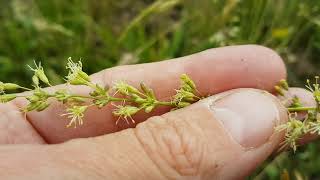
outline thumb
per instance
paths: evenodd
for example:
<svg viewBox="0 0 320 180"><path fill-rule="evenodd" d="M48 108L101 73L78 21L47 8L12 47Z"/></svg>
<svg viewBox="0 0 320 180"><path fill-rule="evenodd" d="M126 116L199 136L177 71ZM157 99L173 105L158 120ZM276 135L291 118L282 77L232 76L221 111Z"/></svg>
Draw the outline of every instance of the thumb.
<svg viewBox="0 0 320 180"><path fill-rule="evenodd" d="M240 179L248 175L274 151L278 146L283 137L283 133L278 133L274 131L274 127L287 120L287 114L285 109L274 96L264 91L251 89L237 89L207 98L186 108L179 110L170 112L163 115L150 118L133 129L124 130L120 132L91 139L97 147L88 149L89 154L99 154L103 157L104 161L98 161L99 166L104 168L103 172L111 179L228 179ZM98 152L102 150L102 153L92 153L93 149ZM74 143L80 145L82 143ZM83 148L83 146L75 149Z"/></svg>
<svg viewBox="0 0 320 180"><path fill-rule="evenodd" d="M3 171L2 178L7 173L10 178L14 173L21 176L24 172L25 177L38 177L43 176L47 177L48 173L54 173L52 177L65 176L56 179L168 179L241 179L248 175L276 149L284 135L274 131L274 127L287 120L287 114L285 109L274 96L264 91L251 89L237 89L213 96L180 110L170 112L160 116L152 117L132 129L128 129L115 133L93 138L73 140L59 145L43 146L35 146L29 149L25 148L14 151L14 147L1 149L0 157L10 159L6 161L0 162L0 167L8 167L9 171L0 168L0 172ZM44 173L34 173L38 166ZM32 157L32 151L37 158ZM31 167L25 164L33 164Z"/></svg>

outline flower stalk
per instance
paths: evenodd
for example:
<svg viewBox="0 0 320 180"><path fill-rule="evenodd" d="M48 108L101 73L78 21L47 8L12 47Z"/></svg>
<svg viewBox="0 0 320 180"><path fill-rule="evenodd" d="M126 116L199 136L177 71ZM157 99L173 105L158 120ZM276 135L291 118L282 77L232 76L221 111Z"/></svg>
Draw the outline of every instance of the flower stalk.
<svg viewBox="0 0 320 180"><path fill-rule="evenodd" d="M194 83L186 74L181 75L180 82L180 87L176 90L176 94L168 101L159 100L154 93L152 89L142 82L139 87L135 87L123 81L116 82L113 87L106 86L104 87L98 84L94 84L87 73L83 72L81 61L75 62L70 58L68 58L68 62L66 67L69 71L67 76L64 78L67 84L78 86L86 86L92 89L88 95L81 95L70 92L66 89L60 89L54 92L49 92L43 87L51 86L50 82L46 75L41 63L37 64L36 63L34 68L29 66L30 70L34 72L32 79L33 90L16 84L0 82L0 103L6 103L11 101L18 97L25 98L29 103L20 110L23 112L38 111L42 111L50 107L51 103L50 99L53 99L67 106L66 111L67 112L61 115L67 117L69 121L66 127L77 127L84 124L85 113L92 105L98 108L102 108L110 104L114 106L113 115L118 117L116 124L123 120L127 123L135 123L133 116L139 112L142 111L149 113L160 106L168 106L174 109L185 107L201 99ZM21 95L9 92L18 90L25 90L30 91L29 95Z"/></svg>
<svg viewBox="0 0 320 180"><path fill-rule="evenodd" d="M287 108L289 117L289 121L288 122L277 127L276 129L278 132L285 131L285 140L282 145L282 149L289 147L296 151L298 146L297 142L307 134L313 134L320 135L320 86L318 81L320 77L316 76L313 84L310 80L307 80L306 89L313 93L313 97L316 103L314 107L307 106L303 106L299 98L295 96L290 99L286 99L291 102ZM287 82L285 80L281 80L275 88L275 89L279 96L284 96L282 97L287 98L285 95L288 94L289 87ZM297 118L297 114L297 113L306 112L302 120Z"/></svg>
<svg viewBox="0 0 320 180"><path fill-rule="evenodd" d="M85 113L90 107L94 106L100 109L110 104L113 104L113 115L117 117L116 124L123 120L128 124L135 123L134 115L141 111L147 113L151 112L160 106L167 106L173 109L183 108L204 98L199 92L193 80L186 74L180 75L180 87L174 91L177 93L167 101L158 99L152 89L142 82L139 87L135 87L123 81L116 82L112 87L106 86L102 87L101 85L93 83L87 73L83 72L81 61L75 62L70 57L66 67L69 71L65 79L68 84L76 86L88 86L92 91L87 95L81 95L70 92L66 89L60 89L50 93L43 87L51 86L50 82L46 75L41 63L35 64L35 68L29 67L34 73L32 80L33 89L24 87L17 84L0 82L0 103L7 103L12 101L17 98L25 98L29 103L20 110L23 112L38 111L42 111L50 107L51 103L50 99L53 99L67 106L66 113L61 115L68 118L69 122L66 126L75 128L84 124ZM282 80L275 86L275 90L279 96L283 96L291 104L287 107L289 118L289 122L276 127L276 131L285 131L285 140L282 145L282 148L291 147L295 152L298 146L297 141L307 134L316 134L320 135L320 86L318 82L319 78L316 75L314 84L307 80L306 88L311 91L316 102L316 107L303 106L298 97L287 97L289 86L286 80ZM30 91L28 95L9 92L15 91L24 90ZM297 112L306 112L303 120L298 120Z"/></svg>

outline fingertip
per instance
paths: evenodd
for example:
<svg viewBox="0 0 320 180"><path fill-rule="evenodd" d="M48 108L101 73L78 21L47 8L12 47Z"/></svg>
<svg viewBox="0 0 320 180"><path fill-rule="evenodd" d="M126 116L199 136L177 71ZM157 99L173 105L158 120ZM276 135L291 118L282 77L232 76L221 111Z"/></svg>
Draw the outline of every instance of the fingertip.
<svg viewBox="0 0 320 180"><path fill-rule="evenodd" d="M185 65L184 69L195 81L199 86L201 92L220 92L236 88L255 88L272 91L275 85L282 79L286 79L286 68L284 63L280 56L274 51L266 47L255 45L243 45L239 46L232 46L210 49L188 57L189 58L182 60Z"/></svg>
<svg viewBox="0 0 320 180"><path fill-rule="evenodd" d="M263 73L260 77L267 79L266 83L264 86L267 88L262 88L269 91L271 91L274 89L274 85L278 83L280 79L286 79L287 75L286 68L285 64L283 60L277 52L267 47L259 45L244 45L242 51L246 53L251 53L253 58L252 59L256 65L257 69L258 72Z"/></svg>
<svg viewBox="0 0 320 180"><path fill-rule="evenodd" d="M316 106L316 103L313 96L313 93L303 88L294 87L289 89L288 94L292 97L296 96L297 97L298 97L302 105L307 106Z"/></svg>
<svg viewBox="0 0 320 180"><path fill-rule="evenodd" d="M294 88L290 88L284 97L280 97L280 98L285 104L287 107L291 103L290 99L294 98L292 97L296 97L298 98L300 103L304 106L310 107L314 107L316 106L316 102L314 99L313 93L303 88L293 87ZM308 133L304 136L298 141L298 144L302 145L310 142L318 138L318 135ZM297 113L297 118L301 120L305 119L307 112L301 112ZM286 100L288 101L283 101Z"/></svg>

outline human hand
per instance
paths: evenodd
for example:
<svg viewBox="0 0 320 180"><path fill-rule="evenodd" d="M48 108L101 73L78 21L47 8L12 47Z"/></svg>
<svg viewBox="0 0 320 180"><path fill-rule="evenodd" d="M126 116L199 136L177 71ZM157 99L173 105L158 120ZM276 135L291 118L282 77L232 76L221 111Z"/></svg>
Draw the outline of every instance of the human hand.
<svg viewBox="0 0 320 180"><path fill-rule="evenodd" d="M66 122L60 115L64 107L57 103L44 112L30 112L25 116L17 112L25 103L24 99L18 99L12 103L0 105L0 144L0 179L162 179L240 179L248 175L273 152L277 149L283 138L283 133L274 132L274 127L288 120L286 110L275 97L263 90L271 91L278 81L286 77L285 67L280 57L272 51L264 47L248 45L221 48L209 50L193 55L171 60L148 64L116 67L92 75L92 79L97 83L104 85L120 80L124 80L133 85L137 85L142 81L152 88L160 100L174 95L174 89L178 87L178 77L184 73L188 74L196 83L201 94L205 95L216 94L186 108L166 113L168 108L158 108L154 113L148 114L140 113L133 118L141 124L134 128L121 130L128 127L125 123L117 126L111 112L112 106L108 106L101 110L92 108L86 114L84 125L76 129L65 129ZM289 90L294 94L298 95L304 104L313 104L311 94L303 90L297 88ZM72 91L84 94L88 93L89 89L72 87ZM83 138L70 141L66 141L75 138ZM63 86L51 87L55 89Z"/></svg>

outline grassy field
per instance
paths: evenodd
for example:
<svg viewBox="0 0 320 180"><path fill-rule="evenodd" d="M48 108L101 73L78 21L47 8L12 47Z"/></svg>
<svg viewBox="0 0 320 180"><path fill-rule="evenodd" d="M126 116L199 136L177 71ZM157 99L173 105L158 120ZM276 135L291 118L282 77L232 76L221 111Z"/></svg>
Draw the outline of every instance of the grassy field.
<svg viewBox="0 0 320 180"><path fill-rule="evenodd" d="M54 83L62 83L60 75L65 72L64 64L70 55L75 59L82 58L86 71L92 73L110 67L118 65L149 62L182 56L210 48L239 44L260 44L275 49L283 58L288 66L289 80L293 85L302 86L305 78L320 74L320 62L318 58L320 54L320 1L316 0L177 0L130 0L89 0L0 0L0 81L10 81L28 85L31 74L26 68L25 64L31 64L33 60L42 61ZM291 153L284 153L268 164L262 172L257 172L258 176L251 177L257 179L279 179L280 174L286 169L294 179L315 179L320 178L320 157L316 155L320 149L319 143L314 143L300 149L295 155Z"/></svg>

